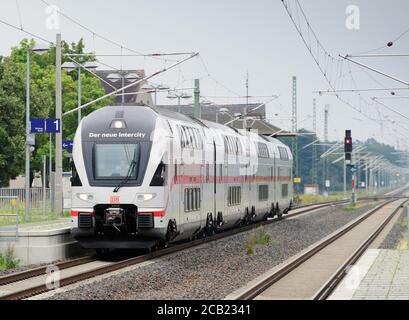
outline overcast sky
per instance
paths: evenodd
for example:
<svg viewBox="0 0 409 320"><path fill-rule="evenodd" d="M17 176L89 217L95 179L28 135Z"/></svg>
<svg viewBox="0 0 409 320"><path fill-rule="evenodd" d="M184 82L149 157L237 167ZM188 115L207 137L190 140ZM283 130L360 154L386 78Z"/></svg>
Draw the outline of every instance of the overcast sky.
<svg viewBox="0 0 409 320"><path fill-rule="evenodd" d="M250 95L281 95L278 100L268 105L268 117L282 119L291 116L291 98L292 76L298 76L298 104L300 127L312 128L312 119L305 120L312 112L312 101L315 96L318 100L318 135L323 136L324 104L330 104L330 139L342 139L345 129L352 129L355 139L365 139L373 137L384 142L406 148L409 134L405 129L408 120L380 106L361 106L363 112L378 119L392 118L396 123L383 121L383 129L378 123L369 120L332 96L312 94L314 90L330 88L308 52L280 0L257 0L251 1L223 0L173 0L122 0L112 1L46 0L56 5L65 13L95 32L142 53L193 51L200 53L212 77L208 75L200 59L196 58L178 68L154 79L157 84L163 82L172 87L179 86L190 87L195 77L202 78L202 96L227 96L227 98L209 98L219 103L246 102L243 98L234 98L234 94L215 82L213 78L237 94L245 95L245 78L248 70L250 78ZM408 18L409 2L404 0L331 0L299 0L316 34L326 49L336 58L339 54L359 53L383 46L409 28ZM1 0L0 19L24 28L53 42L56 31L47 29L46 5L40 0ZM120 54L120 48L97 37L61 16L61 30L64 41L72 42L84 38L88 51L95 51L100 54ZM409 57L389 58L362 58L358 60L409 82ZM171 63L166 61L147 58L125 57L105 57L100 60L117 68L144 69L149 74ZM351 70L359 88L404 87L406 86L351 64ZM26 35L0 23L0 54L5 55ZM351 30L346 27L346 8L350 5L356 5L360 10L360 30ZM409 53L409 32L391 47L379 50L373 53ZM409 95L405 90L397 92L401 98L381 100L405 115L409 115L404 97ZM369 102L371 97L389 97L387 92L361 93ZM291 126L291 122L279 120L274 123L286 128ZM342 88L353 88L353 83L346 79ZM159 103L172 103L163 95L159 99ZM354 104L359 100L351 98Z"/></svg>

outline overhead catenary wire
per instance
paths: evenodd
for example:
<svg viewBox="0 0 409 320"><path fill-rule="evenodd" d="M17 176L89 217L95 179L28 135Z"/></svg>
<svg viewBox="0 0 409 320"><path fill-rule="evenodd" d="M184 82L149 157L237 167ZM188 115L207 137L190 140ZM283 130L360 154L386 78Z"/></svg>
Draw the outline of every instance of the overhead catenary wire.
<svg viewBox="0 0 409 320"><path fill-rule="evenodd" d="M363 111L363 104L368 107L376 108L381 120L381 116L378 104L368 102L361 94L359 91L355 91L357 101L351 101L351 99L346 99L337 92L337 88L332 79L333 77L328 70L328 66L329 60L335 61L340 59L334 59L322 45L317 35L311 27L307 17L298 0L294 0L295 7L299 7L300 11L303 15L307 29L309 31L308 36L313 35L314 40L306 39L301 26L294 19L290 5L291 0L281 0L289 16L301 38L328 84L334 93L335 97L342 102L361 114L366 118L379 124L382 133L383 131L383 122L371 116L371 115ZM356 89L358 88L350 67L350 62L348 62L349 73L340 73L337 79L337 85L342 85L346 75L348 74L352 83L354 84ZM400 35L396 40L401 39L409 30L407 30ZM316 50L313 49L312 44L316 43ZM402 126L398 126L405 130L407 129ZM341 63L341 71L343 67L343 63ZM358 103L359 107L354 104Z"/></svg>
<svg viewBox="0 0 409 320"><path fill-rule="evenodd" d="M192 52L181 52L163 53L159 53L139 54L97 54L94 52L90 53L78 53L66 54L66 56L70 56L74 57L79 56L85 56L106 57L150 57L157 56L155 57L162 56L171 56L190 55L194 53Z"/></svg>
<svg viewBox="0 0 409 320"><path fill-rule="evenodd" d="M373 53L389 47L391 47L404 37L408 32L409 34L409 28L408 28L399 35L393 40L382 46L359 53L355 54L356 55L363 55Z"/></svg>
<svg viewBox="0 0 409 320"><path fill-rule="evenodd" d="M292 13L289 0L281 0L289 16L307 49L310 53L317 66L332 90L335 91L337 89L331 79L331 76L328 72L328 67L329 63L336 61L343 60L335 58L324 48L310 24L307 17L298 0L294 2L295 6L299 7L308 29L311 30L310 34L312 34L315 40L310 43L316 43L316 54L315 54L311 44L310 46L302 31L301 26L296 22ZM336 98L345 104L361 114L365 117L374 122L378 123L376 119L367 114L362 111L362 109L355 106L350 102L345 99L339 94L335 93ZM362 96L358 94L358 99L362 102ZM351 81L354 81L352 74L350 74ZM337 78L344 77L345 73L344 75L339 75ZM321 54L324 58L320 58ZM369 105L366 101L365 103ZM339 68L342 70L342 67Z"/></svg>
<svg viewBox="0 0 409 320"><path fill-rule="evenodd" d="M24 33L32 37L42 41L48 44L53 44L51 41L39 35L33 33L25 29L12 24L4 20L0 19L0 23L14 29Z"/></svg>
<svg viewBox="0 0 409 320"><path fill-rule="evenodd" d="M86 26L82 23L73 18L58 8L57 10L60 15L83 29L87 31L95 38L99 38L119 48L121 48L121 51L124 50L138 54L143 54L143 53L123 45L118 42L111 39L97 32ZM52 6L50 5L52 4L45 0L40 0L43 4L47 6ZM151 58L155 59L164 60L164 59L157 56L151 56ZM179 60L173 60L174 62Z"/></svg>
<svg viewBox="0 0 409 320"><path fill-rule="evenodd" d="M173 68L199 55L196 53L182 60L175 63L170 66L156 72L137 81L133 83L129 84L124 87L111 92L105 95L87 103L77 108L71 110L64 113L63 116L70 114L77 111L78 110L83 109L91 105L107 98L134 86L135 86L156 76Z"/></svg>
<svg viewBox="0 0 409 320"><path fill-rule="evenodd" d="M107 81L94 72L92 71L84 65L79 62L76 60L70 57L66 57L80 67L82 69L91 74L102 82L106 84L111 87L111 88L116 90L116 87L111 84Z"/></svg>

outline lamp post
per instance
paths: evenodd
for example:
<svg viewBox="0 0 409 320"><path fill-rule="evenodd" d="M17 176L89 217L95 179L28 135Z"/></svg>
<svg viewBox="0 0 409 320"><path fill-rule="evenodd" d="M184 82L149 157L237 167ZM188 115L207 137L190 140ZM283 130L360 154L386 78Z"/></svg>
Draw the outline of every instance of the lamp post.
<svg viewBox="0 0 409 320"><path fill-rule="evenodd" d="M26 134L25 157L25 219L29 221L30 215L30 167L31 147L29 141L29 135L31 134L30 113L30 74L31 70L30 66L31 60L31 52L39 53L40 54L48 51L48 48L41 48L37 46L32 47L34 48L27 48L26 55Z"/></svg>
<svg viewBox="0 0 409 320"><path fill-rule="evenodd" d="M178 92L174 91L168 94L167 98L173 100L178 99L178 111L180 114L181 110L181 99L185 99L186 100L192 98L192 95L190 95L184 92Z"/></svg>
<svg viewBox="0 0 409 320"><path fill-rule="evenodd" d="M126 80L131 83L132 83L140 79L140 78L136 73L122 70L119 71L114 73L109 74L107 77L108 81L109 80L113 83L115 83L121 80L121 88L125 88L125 82ZM125 92L123 89L121 93L122 99L122 104L126 103L125 102Z"/></svg>
<svg viewBox="0 0 409 320"><path fill-rule="evenodd" d="M62 65L62 69L66 70L67 72L71 72L75 70L79 71L78 72L78 107L82 106L81 105L82 96L81 75L81 69L84 68L87 70L93 70L97 68L96 64L91 62L87 62L82 66L79 64L72 62L66 62ZM81 120L81 109L79 107L78 111L78 125L80 124Z"/></svg>
<svg viewBox="0 0 409 320"><path fill-rule="evenodd" d="M161 91L167 91L170 89L169 86L163 84L157 85L149 84L145 84L141 89L144 91L148 91L146 92L153 91L154 93L154 104L156 107L157 103L157 93Z"/></svg>

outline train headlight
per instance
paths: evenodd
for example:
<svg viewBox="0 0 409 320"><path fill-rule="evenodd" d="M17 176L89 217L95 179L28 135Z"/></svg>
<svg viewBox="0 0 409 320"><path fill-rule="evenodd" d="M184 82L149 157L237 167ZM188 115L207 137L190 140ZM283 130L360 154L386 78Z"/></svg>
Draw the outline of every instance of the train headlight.
<svg viewBox="0 0 409 320"><path fill-rule="evenodd" d="M84 193L78 193L80 194L76 194L77 198L84 201L92 201L94 200L94 196L92 194Z"/></svg>
<svg viewBox="0 0 409 320"><path fill-rule="evenodd" d="M111 129L126 129L126 124L124 120L114 120L111 124Z"/></svg>
<svg viewBox="0 0 409 320"><path fill-rule="evenodd" d="M137 201L143 202L144 201L149 201L155 198L156 196L156 194L138 194L137 197Z"/></svg>

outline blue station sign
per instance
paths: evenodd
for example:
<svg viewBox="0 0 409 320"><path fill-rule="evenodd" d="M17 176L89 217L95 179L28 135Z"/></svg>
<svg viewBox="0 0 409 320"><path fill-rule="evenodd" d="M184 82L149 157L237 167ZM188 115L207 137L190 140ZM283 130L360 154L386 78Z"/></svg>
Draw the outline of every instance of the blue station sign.
<svg viewBox="0 0 409 320"><path fill-rule="evenodd" d="M73 141L69 140L65 140L67 141L63 141L62 146L64 150L71 151L73 150Z"/></svg>
<svg viewBox="0 0 409 320"><path fill-rule="evenodd" d="M52 118L48 119L31 119L31 133L60 133L61 131L61 123L60 119L55 119Z"/></svg>

